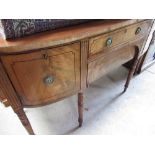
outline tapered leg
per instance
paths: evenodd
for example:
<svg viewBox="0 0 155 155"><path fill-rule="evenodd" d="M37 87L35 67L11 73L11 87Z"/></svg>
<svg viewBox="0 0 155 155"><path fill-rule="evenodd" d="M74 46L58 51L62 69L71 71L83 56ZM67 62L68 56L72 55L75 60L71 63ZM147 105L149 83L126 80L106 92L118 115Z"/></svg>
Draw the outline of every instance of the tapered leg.
<svg viewBox="0 0 155 155"><path fill-rule="evenodd" d="M83 122L83 93L79 92L81 93L78 93L78 110L79 116L78 120L79 124L79 127L81 127Z"/></svg>
<svg viewBox="0 0 155 155"><path fill-rule="evenodd" d="M27 131L30 135L34 135L34 133L30 123L23 109L19 109L21 110L16 111L16 113L20 120L23 125Z"/></svg>
<svg viewBox="0 0 155 155"><path fill-rule="evenodd" d="M8 77L2 64L0 60L0 85L2 92L3 90L4 95L7 99L9 104L12 108L13 110L17 115L25 128L28 132L30 134L34 134L33 130L27 117L24 111L23 110L22 104L12 85L12 83L11 83L9 78Z"/></svg>
<svg viewBox="0 0 155 155"><path fill-rule="evenodd" d="M136 68L138 62L138 58L139 52L136 52L132 66L130 70L129 71L127 79L124 87L124 91L122 92L126 92L127 89L131 80L131 78L132 78Z"/></svg>

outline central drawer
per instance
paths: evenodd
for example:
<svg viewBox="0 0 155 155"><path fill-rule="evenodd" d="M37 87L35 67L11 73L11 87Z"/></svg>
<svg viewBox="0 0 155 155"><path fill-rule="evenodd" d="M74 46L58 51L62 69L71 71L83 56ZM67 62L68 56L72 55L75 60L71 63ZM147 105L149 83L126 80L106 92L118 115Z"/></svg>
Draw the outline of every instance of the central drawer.
<svg viewBox="0 0 155 155"><path fill-rule="evenodd" d="M5 56L2 57L2 61L13 84L20 97L23 102L22 103L26 106L31 106L40 105L44 104L48 102L53 102L60 99L68 96L74 93L80 89L80 43L75 43L73 44L64 46L50 49L40 50L32 53L26 54L15 55Z"/></svg>
<svg viewBox="0 0 155 155"><path fill-rule="evenodd" d="M130 40L134 40L139 38L140 37L146 35L144 34L148 34L149 28L152 23L152 21L151 20L147 20L133 25L128 26L124 28L122 28L118 30L113 31L102 35L91 38L90 37L89 44L89 56L91 56L98 53L103 52L114 47L115 46L123 44L129 42Z"/></svg>
<svg viewBox="0 0 155 155"><path fill-rule="evenodd" d="M107 52L102 56L96 58L96 59L89 61L88 66L88 70L87 83L89 84L98 79L107 73L121 65L130 60L134 57L135 53L135 47L133 46L127 46L118 50L110 51L112 52Z"/></svg>

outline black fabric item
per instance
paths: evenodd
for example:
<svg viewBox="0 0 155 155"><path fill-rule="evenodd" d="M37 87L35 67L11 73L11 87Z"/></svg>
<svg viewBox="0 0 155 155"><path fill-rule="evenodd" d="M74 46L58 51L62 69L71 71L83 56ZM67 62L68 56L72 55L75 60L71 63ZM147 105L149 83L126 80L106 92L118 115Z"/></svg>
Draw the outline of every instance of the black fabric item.
<svg viewBox="0 0 155 155"><path fill-rule="evenodd" d="M85 19L1 19L0 22L0 32L4 39L13 38L17 38L22 37L36 33L45 31L49 30L53 30L64 27L69 26L75 25L91 21L93 20Z"/></svg>

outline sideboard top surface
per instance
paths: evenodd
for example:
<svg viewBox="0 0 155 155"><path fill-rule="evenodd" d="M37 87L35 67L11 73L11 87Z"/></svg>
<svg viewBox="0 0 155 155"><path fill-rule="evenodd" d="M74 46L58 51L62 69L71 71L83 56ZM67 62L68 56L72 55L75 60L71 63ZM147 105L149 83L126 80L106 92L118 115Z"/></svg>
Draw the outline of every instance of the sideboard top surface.
<svg viewBox="0 0 155 155"><path fill-rule="evenodd" d="M123 27L133 24L143 21L144 20L131 19L133 20L102 20L89 23L87 23L75 26L64 28L53 31L50 32L50 31L37 34L29 36L22 38L11 40L5 40L1 38L0 39L0 54L11 54L20 53L37 49L41 49L53 46L56 46L73 42L87 38L91 37L92 36L98 35L102 33L106 33Z"/></svg>

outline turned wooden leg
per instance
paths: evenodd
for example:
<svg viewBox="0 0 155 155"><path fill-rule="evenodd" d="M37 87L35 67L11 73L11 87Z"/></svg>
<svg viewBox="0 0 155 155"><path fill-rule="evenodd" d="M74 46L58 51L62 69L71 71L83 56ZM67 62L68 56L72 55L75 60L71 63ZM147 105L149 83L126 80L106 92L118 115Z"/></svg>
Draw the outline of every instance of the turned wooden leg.
<svg viewBox="0 0 155 155"><path fill-rule="evenodd" d="M81 127L83 122L83 93L79 92L81 93L78 93L78 110L79 116L78 120L79 124L79 127Z"/></svg>
<svg viewBox="0 0 155 155"><path fill-rule="evenodd" d="M124 91L122 92L126 92L127 89L131 80L131 78L132 78L136 68L138 62L138 58L139 52L136 52L132 66L130 70L129 71L126 82L124 87Z"/></svg>
<svg viewBox="0 0 155 155"><path fill-rule="evenodd" d="M21 122L27 131L30 135L34 135L34 133L30 123L23 109L21 109L15 112L19 118Z"/></svg>

